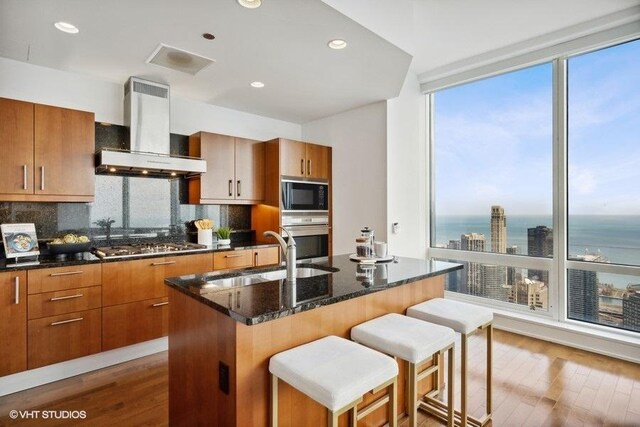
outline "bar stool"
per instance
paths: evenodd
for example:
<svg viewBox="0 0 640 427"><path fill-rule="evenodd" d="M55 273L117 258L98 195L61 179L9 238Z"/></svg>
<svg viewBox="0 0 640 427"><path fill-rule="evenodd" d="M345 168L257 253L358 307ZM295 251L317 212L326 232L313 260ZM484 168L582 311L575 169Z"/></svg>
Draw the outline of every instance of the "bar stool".
<svg viewBox="0 0 640 427"><path fill-rule="evenodd" d="M491 419L492 405L492 330L493 312L488 309L474 305L446 299L435 298L408 308L407 316L449 327L461 334L461 410L456 412L457 420L462 427L466 427L467 423L477 426L483 426ZM469 416L467 412L467 337L477 330L485 330L487 343L486 382L486 414L480 419ZM445 407L443 403L431 397L427 397L425 406Z"/></svg>
<svg viewBox="0 0 640 427"><path fill-rule="evenodd" d="M388 402L389 427L397 427L397 381L398 367L394 359L357 343L335 336L329 336L277 354L271 357L269 365L271 376L271 414L270 427L278 426L278 380L282 380L327 408L328 414L328 427L338 427L338 416L351 410L350 423L355 427L359 420ZM358 413L357 405L363 400L363 395L370 391L376 393L385 388L390 388L389 393L373 402Z"/></svg>
<svg viewBox="0 0 640 427"><path fill-rule="evenodd" d="M351 333L351 339L357 342L405 361L406 365L406 391L407 411L409 418L409 426L413 427L417 426L417 406L418 402L416 395L418 381L435 374L434 385L437 389L439 367L436 363L418 374L418 367L428 361L435 360L446 351L448 351L448 412L438 411L448 418L448 426L453 427L454 423L454 389L453 385L455 372L454 363L455 332L450 328L426 322L398 314L391 313L363 323L352 328Z"/></svg>

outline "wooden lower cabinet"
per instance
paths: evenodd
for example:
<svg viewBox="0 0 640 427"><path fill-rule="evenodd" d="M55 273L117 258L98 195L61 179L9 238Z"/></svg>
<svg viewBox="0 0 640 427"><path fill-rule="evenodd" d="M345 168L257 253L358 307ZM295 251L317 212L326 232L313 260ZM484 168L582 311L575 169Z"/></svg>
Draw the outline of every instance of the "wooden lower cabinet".
<svg viewBox="0 0 640 427"><path fill-rule="evenodd" d="M253 266L264 266L277 264L281 261L279 261L280 247L268 247L266 248L259 248L253 250L254 258Z"/></svg>
<svg viewBox="0 0 640 427"><path fill-rule="evenodd" d="M253 266L254 259L252 250L245 249L247 250L238 250L219 252L214 252L214 270L221 270L242 268L251 267Z"/></svg>
<svg viewBox="0 0 640 427"><path fill-rule="evenodd" d="M83 265L53 268L37 269L28 271L28 279L29 283L28 290L29 295L45 292L51 292L100 285L101 283L101 273L102 269L100 264L91 264L87 265Z"/></svg>
<svg viewBox="0 0 640 427"><path fill-rule="evenodd" d="M2 343L0 347L0 377L22 371L27 369L27 306L26 291L27 287L26 280L27 275L25 271L16 271L12 272L0 273L0 339Z"/></svg>
<svg viewBox="0 0 640 427"><path fill-rule="evenodd" d="M100 309L89 310L42 318L28 321L28 369L32 369L72 359L100 352L101 348L101 331L102 317Z"/></svg>
<svg viewBox="0 0 640 427"><path fill-rule="evenodd" d="M157 299L152 299L113 306L103 308L102 350L104 351L166 336L168 332L168 297Z"/></svg>
<svg viewBox="0 0 640 427"><path fill-rule="evenodd" d="M98 308L102 307L101 286L94 286L92 287L82 288L28 295L28 316L30 320L55 315L81 311Z"/></svg>

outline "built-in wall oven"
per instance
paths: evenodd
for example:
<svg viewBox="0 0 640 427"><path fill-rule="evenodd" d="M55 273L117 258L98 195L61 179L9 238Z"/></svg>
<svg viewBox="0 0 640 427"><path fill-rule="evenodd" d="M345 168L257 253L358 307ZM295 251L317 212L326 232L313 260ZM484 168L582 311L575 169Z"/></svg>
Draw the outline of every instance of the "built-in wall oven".
<svg viewBox="0 0 640 427"><path fill-rule="evenodd" d="M305 260L309 261L318 258L323 258L329 256L329 222L328 213L299 213L295 214L284 214L282 217L282 226L288 230L296 241L296 254L298 260Z"/></svg>
<svg viewBox="0 0 640 427"><path fill-rule="evenodd" d="M316 181L306 181L286 179L282 179L281 184L282 194L283 214L299 212L328 212L329 208L329 198L328 183Z"/></svg>

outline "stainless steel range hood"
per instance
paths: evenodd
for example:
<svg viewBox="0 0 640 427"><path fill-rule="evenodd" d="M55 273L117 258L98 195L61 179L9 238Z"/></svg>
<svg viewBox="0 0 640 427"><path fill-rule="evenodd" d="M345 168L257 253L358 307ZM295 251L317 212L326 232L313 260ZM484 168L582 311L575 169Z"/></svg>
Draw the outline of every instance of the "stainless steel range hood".
<svg viewBox="0 0 640 427"><path fill-rule="evenodd" d="M125 85L124 108L124 123L129 129L130 137L127 146L123 149L102 149L96 155L96 172L130 176L132 175L169 178L180 176L193 176L206 172L206 161L201 159L170 154L170 104L169 97L170 89L168 85L131 77Z"/></svg>

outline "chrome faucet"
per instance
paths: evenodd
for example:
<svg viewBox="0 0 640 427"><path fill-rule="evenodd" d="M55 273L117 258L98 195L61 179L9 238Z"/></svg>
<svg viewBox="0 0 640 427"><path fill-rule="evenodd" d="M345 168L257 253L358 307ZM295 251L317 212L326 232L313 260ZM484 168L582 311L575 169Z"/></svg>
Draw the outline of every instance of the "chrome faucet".
<svg viewBox="0 0 640 427"><path fill-rule="evenodd" d="M283 227L279 227L288 235L288 242L285 242L281 236L275 232L271 231L266 231L262 234L266 237L270 236L277 239L281 247L285 259L287 275L287 281L294 283L296 280L296 244L292 236L288 230Z"/></svg>

